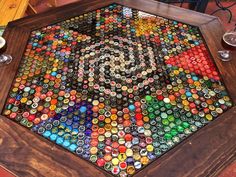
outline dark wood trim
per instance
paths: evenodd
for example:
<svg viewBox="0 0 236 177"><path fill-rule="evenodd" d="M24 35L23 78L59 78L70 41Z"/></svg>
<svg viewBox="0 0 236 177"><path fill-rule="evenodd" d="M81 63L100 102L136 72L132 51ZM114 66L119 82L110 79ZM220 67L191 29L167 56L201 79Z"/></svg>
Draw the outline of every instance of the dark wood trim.
<svg viewBox="0 0 236 177"><path fill-rule="evenodd" d="M0 70L0 87L1 85L0 94L0 112L2 112L3 107L9 91L13 80L17 71L18 67L24 52L26 44L27 44L28 38L30 34L30 30L22 27L7 27L4 33L3 37L6 39L7 43L7 49L6 53L12 55L13 59L10 65L6 65L1 67Z"/></svg>
<svg viewBox="0 0 236 177"><path fill-rule="evenodd" d="M219 71L226 86L230 96L234 103L236 103L236 70L235 72L236 66L236 52L235 50L232 54L232 60L229 62L224 62L219 59L217 51L219 50L223 50L222 44L221 43L222 37L224 33L225 32L221 23L218 19L214 19L208 23L200 25L199 27L202 34L207 44L216 65Z"/></svg>
<svg viewBox="0 0 236 177"><path fill-rule="evenodd" d="M0 74L0 83L1 87L0 94L0 111L2 111L9 89L16 73L29 35L31 30L53 23L105 6L115 2L124 5L154 14L193 25L199 27L213 56L214 60L234 102L236 102L236 84L235 75L236 61L233 60L227 63L220 61L217 57L217 50L222 48L220 41L224 31L220 23L216 17L211 16L150 0L145 1L141 0L106 0L108 1L97 0L91 1L83 0L83 1L56 8L50 11L21 19L10 23L5 32L4 35L8 43L7 53L11 54L14 60L10 65L1 67ZM228 164L236 159L236 118L236 106L206 126L198 131L139 172L135 176L150 176L170 177L215 176ZM92 177L99 176L104 177L110 175L84 160L21 126L14 122L0 115L0 164L12 171L19 176L84 176ZM236 58L235 52L232 58Z"/></svg>

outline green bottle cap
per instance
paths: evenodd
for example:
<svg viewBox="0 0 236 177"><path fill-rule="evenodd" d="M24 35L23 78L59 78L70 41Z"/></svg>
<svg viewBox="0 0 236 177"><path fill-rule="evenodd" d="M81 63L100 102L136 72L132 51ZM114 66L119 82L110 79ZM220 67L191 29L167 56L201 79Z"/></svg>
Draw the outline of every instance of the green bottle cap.
<svg viewBox="0 0 236 177"><path fill-rule="evenodd" d="M148 117L151 119L155 119L155 114L154 113L150 113Z"/></svg>
<svg viewBox="0 0 236 177"><path fill-rule="evenodd" d="M175 119L175 123L178 125L181 125L182 121L179 119Z"/></svg>
<svg viewBox="0 0 236 177"><path fill-rule="evenodd" d="M95 155L91 155L90 158L90 162L91 160L94 164L97 160L97 156Z"/></svg>
<svg viewBox="0 0 236 177"><path fill-rule="evenodd" d="M173 128L177 125L175 123L171 122L169 125L170 128Z"/></svg>
<svg viewBox="0 0 236 177"><path fill-rule="evenodd" d="M152 105L154 109L159 109L159 105L156 103L155 103Z"/></svg>
<svg viewBox="0 0 236 177"><path fill-rule="evenodd" d="M181 126L177 126L177 131L182 133L184 130L185 129Z"/></svg>
<svg viewBox="0 0 236 177"><path fill-rule="evenodd" d="M175 136L179 133L174 129L172 129L170 133L171 133L172 136Z"/></svg>
<svg viewBox="0 0 236 177"><path fill-rule="evenodd" d="M145 96L145 100L148 102L151 102L152 101L152 97L150 95L146 95L148 96Z"/></svg>
<svg viewBox="0 0 236 177"><path fill-rule="evenodd" d="M189 123L185 122L183 122L182 125L184 128L188 128L190 126Z"/></svg>
<svg viewBox="0 0 236 177"><path fill-rule="evenodd" d="M9 110L13 108L13 104L8 104L6 108L7 109Z"/></svg>
<svg viewBox="0 0 236 177"><path fill-rule="evenodd" d="M173 115L169 115L168 118L168 119L170 122L174 122L175 120L174 116Z"/></svg>
<svg viewBox="0 0 236 177"><path fill-rule="evenodd" d="M160 111L159 110L155 110L155 113L154 111L155 115L159 115L160 113Z"/></svg>
<svg viewBox="0 0 236 177"><path fill-rule="evenodd" d="M161 107L165 105L166 104L162 101L159 101L159 104Z"/></svg>
<svg viewBox="0 0 236 177"><path fill-rule="evenodd" d="M168 109L169 109L173 106L172 105L168 103L164 105L166 106L165 107Z"/></svg>
<svg viewBox="0 0 236 177"><path fill-rule="evenodd" d="M149 111L150 113L154 111L153 107L148 107L147 111L148 109L148 113Z"/></svg>
<svg viewBox="0 0 236 177"><path fill-rule="evenodd" d="M112 164L110 162L106 162L104 166L105 170L110 171L111 171L112 167Z"/></svg>
<svg viewBox="0 0 236 177"><path fill-rule="evenodd" d="M163 119L162 122L163 125L168 125L169 123L168 119Z"/></svg>
<svg viewBox="0 0 236 177"><path fill-rule="evenodd" d="M169 116L164 112L162 113L161 113L160 117L161 115L161 118L165 119Z"/></svg>
<svg viewBox="0 0 236 177"><path fill-rule="evenodd" d="M172 135L168 133L167 132L164 136L164 137L166 140L170 140L172 137Z"/></svg>

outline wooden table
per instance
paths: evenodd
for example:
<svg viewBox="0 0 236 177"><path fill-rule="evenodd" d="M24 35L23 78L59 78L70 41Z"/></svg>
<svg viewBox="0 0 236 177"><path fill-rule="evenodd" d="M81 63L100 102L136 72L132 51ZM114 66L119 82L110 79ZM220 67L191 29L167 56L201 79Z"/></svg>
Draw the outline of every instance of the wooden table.
<svg viewBox="0 0 236 177"><path fill-rule="evenodd" d="M13 1L5 0L0 0L0 15L1 13L0 22L0 26L6 26L10 20L11 21L16 20L23 17L28 6L29 0L17 0Z"/></svg>
<svg viewBox="0 0 236 177"><path fill-rule="evenodd" d="M30 31L74 16L80 14L108 5L115 2L130 7L142 10L147 12L193 25L195 25L199 27L213 57L233 101L236 102L236 53L233 54L233 60L229 62L222 62L217 57L217 50L222 49L221 40L224 30L218 18L213 16L206 15L165 4L152 1L134 0L110 0L104 1L100 0L88 1L82 1L82 2L71 4L31 17L27 17L10 23L6 29L4 36L8 43L7 53L11 54L14 59L10 65L1 67L0 74L0 83L1 87L0 96L0 111L2 111L7 95L21 59ZM236 159L236 118L236 107L233 107L221 116L195 133L162 156L134 176L162 177L207 176L216 176L230 163ZM44 139L1 115L0 124L0 164L19 176L54 176L61 177L65 176L102 177L110 175L82 159Z"/></svg>

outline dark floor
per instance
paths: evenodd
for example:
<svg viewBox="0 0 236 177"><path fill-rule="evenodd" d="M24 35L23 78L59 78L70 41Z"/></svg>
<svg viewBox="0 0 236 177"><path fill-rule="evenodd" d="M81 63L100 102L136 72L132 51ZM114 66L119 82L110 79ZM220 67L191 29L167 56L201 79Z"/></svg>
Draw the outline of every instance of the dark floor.
<svg viewBox="0 0 236 177"><path fill-rule="evenodd" d="M222 23L226 30L228 30L233 29L235 24L236 24L236 6L235 6L231 8L231 11L234 12L233 17L231 23L228 23L228 13L225 11L220 11L214 15L218 17L219 17L222 22ZM234 162L226 168L219 176L220 177L236 177L236 162ZM49 10L54 7L50 7L50 4L47 3L47 0L41 0L40 3L35 6L35 8L39 13L42 12ZM207 7L206 12L208 14L210 14L217 9L217 7L214 2L210 2ZM0 167L0 177L15 177L5 169ZM57 6L61 6L66 4L78 1L79 0L57 0L58 3ZM232 1L223 2L224 7L225 6L229 6L233 2L235 2L236 0L232 0Z"/></svg>

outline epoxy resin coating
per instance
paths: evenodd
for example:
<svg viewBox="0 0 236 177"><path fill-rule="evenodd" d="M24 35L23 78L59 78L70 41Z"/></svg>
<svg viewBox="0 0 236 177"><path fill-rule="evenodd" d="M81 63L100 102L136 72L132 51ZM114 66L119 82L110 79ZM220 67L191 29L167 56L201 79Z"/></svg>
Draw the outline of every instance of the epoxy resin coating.
<svg viewBox="0 0 236 177"><path fill-rule="evenodd" d="M175 145L226 111L232 104L198 28L179 22L152 15L133 9L115 4L33 31L30 36L22 60L5 105L4 115L13 120L59 145L114 175L123 176L131 176L167 151Z"/></svg>

